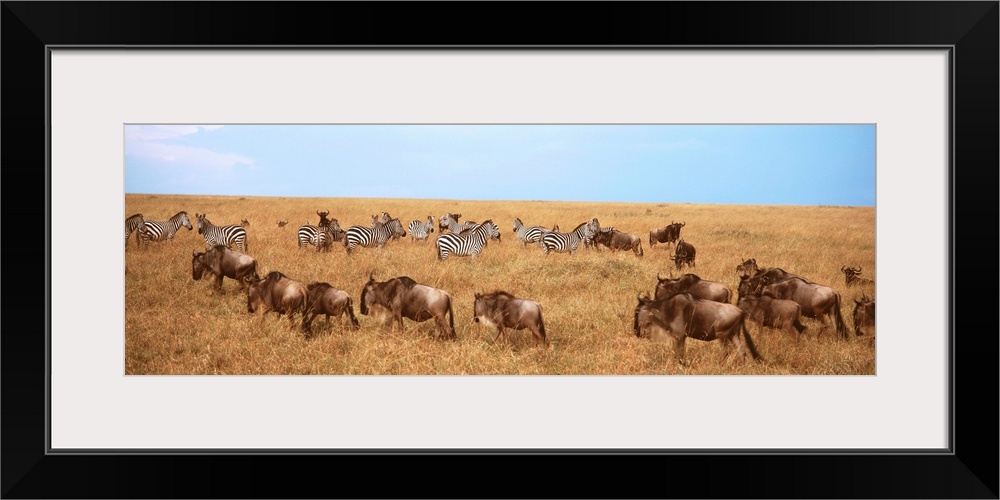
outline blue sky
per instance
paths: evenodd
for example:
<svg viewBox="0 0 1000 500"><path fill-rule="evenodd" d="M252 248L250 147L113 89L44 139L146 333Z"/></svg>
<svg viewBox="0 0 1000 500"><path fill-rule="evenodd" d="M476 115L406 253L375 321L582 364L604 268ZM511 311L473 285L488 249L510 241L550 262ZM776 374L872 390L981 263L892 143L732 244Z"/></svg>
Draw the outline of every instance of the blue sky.
<svg viewBox="0 0 1000 500"><path fill-rule="evenodd" d="M875 125L173 125L125 125L125 193L275 196L660 202L875 206Z"/></svg>

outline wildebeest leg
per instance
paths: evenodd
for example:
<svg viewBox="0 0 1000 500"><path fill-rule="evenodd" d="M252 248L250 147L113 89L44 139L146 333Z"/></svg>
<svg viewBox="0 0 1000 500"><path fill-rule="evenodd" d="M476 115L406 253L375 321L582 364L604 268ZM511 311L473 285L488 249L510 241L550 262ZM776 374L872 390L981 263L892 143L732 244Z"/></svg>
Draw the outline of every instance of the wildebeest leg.
<svg viewBox="0 0 1000 500"><path fill-rule="evenodd" d="M674 352L676 360L679 365L683 365L686 363L685 358L685 345L686 335L678 335L674 334Z"/></svg>

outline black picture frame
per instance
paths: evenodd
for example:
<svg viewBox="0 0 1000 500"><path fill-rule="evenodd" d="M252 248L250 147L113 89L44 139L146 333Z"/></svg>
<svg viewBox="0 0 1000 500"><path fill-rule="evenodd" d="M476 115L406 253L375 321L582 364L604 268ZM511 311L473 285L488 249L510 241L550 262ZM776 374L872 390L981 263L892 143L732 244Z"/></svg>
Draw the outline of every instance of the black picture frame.
<svg viewBox="0 0 1000 500"><path fill-rule="evenodd" d="M998 1L980 2L674 2L543 4L535 3L103 2L2 2L3 148L0 152L8 189L5 206L8 221L7 284L18 283L20 294L4 293L7 327L2 338L2 493L5 498L188 497L487 497L894 498L998 498L997 402L997 315L969 316L970 307L954 307L981 295L995 308L997 263L998 79ZM351 455L295 454L102 454L56 455L46 454L47 331L46 282L51 282L47 252L40 252L39 237L20 236L26 221L37 221L44 213L49 241L55 239L47 194L47 46L128 46L459 46L473 49L493 46L686 47L951 47L952 97L951 306L953 312L952 453L940 454L690 454L374 453ZM956 276L984 276L988 287ZM373 482L366 479L375 470L388 480ZM46 269L44 282L27 270Z"/></svg>

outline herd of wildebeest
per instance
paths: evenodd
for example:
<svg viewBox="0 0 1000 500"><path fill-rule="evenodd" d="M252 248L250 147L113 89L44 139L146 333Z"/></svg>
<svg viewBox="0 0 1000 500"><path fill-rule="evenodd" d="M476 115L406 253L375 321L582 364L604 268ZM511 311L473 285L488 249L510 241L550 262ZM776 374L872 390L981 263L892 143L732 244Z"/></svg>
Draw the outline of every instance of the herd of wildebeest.
<svg viewBox="0 0 1000 500"><path fill-rule="evenodd" d="M849 328L841 315L841 296L834 289L775 267L759 267L752 257L735 266L739 281L734 305L732 291L722 283L706 280L690 272L676 278L658 276L654 296L640 295L633 314L633 333L639 337L672 342L678 362L683 362L686 337L705 341L720 340L726 356L735 350L739 356L762 360L745 325L748 320L768 328L781 329L798 339L806 329L801 317L818 319L826 330L830 323L841 340L849 338ZM312 323L317 316L349 318L349 328L360 328L350 293L324 282L303 283L276 271L259 277L257 261L247 254L247 219L238 224L215 226L202 214L196 214L198 231L206 239L206 252L192 252L192 278L197 281L207 274L213 276L215 290L222 290L223 278L235 279L246 293L248 313L261 309L287 315L294 326L296 312L301 315L301 328L307 338L312 336ZM363 316L379 310L403 329L403 317L418 322L435 320L434 338L456 340L451 295L447 291L419 283L404 275L377 282L373 273L361 290L359 307ZM413 240L427 240L435 230L432 216L410 222L406 227L387 213L372 215L371 226L352 226L343 231L336 219L328 218L329 211L317 211L319 223L302 225L296 233L298 248L314 246L317 251L329 251L335 242L341 242L349 255L357 246L378 248L409 233ZM641 237L609 227L602 228L597 218L581 223L570 233L561 233L559 227L527 226L515 217L512 229L524 246L534 244L545 252L573 252L581 248L602 246L643 256ZM531 331L534 345L548 345L540 303L499 290L489 293L475 293L474 320L497 330L493 341L505 336L505 328ZM450 254L474 257L483 251L491 239L500 240L500 229L492 220L459 222L461 214L447 213L438 219L437 258L445 261ZM179 227L194 228L183 210L166 222L147 221L138 213L126 219L125 243L134 231L139 245L172 239ZM671 257L677 269L695 266L696 247L679 236L685 222L671 224L649 230L648 245L675 246ZM860 299L854 297L853 324L855 335L874 334L876 301L863 292ZM861 268L841 266L847 287L866 287L875 285L871 279L861 277ZM284 227L288 220L278 220L277 227Z"/></svg>

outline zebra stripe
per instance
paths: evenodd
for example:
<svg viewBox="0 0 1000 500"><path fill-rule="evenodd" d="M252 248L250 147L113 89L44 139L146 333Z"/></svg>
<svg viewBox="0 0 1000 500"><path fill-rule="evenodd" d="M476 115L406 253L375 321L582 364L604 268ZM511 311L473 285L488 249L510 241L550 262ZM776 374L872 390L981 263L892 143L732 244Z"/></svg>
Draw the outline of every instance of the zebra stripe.
<svg viewBox="0 0 1000 500"><path fill-rule="evenodd" d="M393 218L385 223L390 232L392 241L401 237L405 237L406 233L401 223L398 218Z"/></svg>
<svg viewBox="0 0 1000 500"><path fill-rule="evenodd" d="M131 234L138 229L140 232L136 233L137 245L141 243L141 235L144 222L143 216L141 213L137 213L125 219L125 245L127 248L127 242Z"/></svg>
<svg viewBox="0 0 1000 500"><path fill-rule="evenodd" d="M351 226L346 232L346 237L343 241L349 255L357 246L382 248L391 238L393 233L389 224L383 223L373 216L373 223L371 228L360 226Z"/></svg>
<svg viewBox="0 0 1000 500"><path fill-rule="evenodd" d="M474 259L482 250L486 245L488 239L499 235L499 227L492 220L488 220L483 223L476 226L470 232L463 234L452 232L439 235L436 239L436 244L439 260L446 260L450 254L462 256L470 256Z"/></svg>
<svg viewBox="0 0 1000 500"><path fill-rule="evenodd" d="M343 236L344 232L341 228L337 219L330 219L325 226L322 223L315 226L307 224L299 227L298 232L298 247L300 248L306 245L314 245L318 247L323 243L319 239L324 227L328 228L333 237L333 241L341 241Z"/></svg>
<svg viewBox="0 0 1000 500"><path fill-rule="evenodd" d="M426 223L418 220L415 220L410 223L408 227L412 240L427 240L430 233L434 232L433 223L433 217L428 215Z"/></svg>
<svg viewBox="0 0 1000 500"><path fill-rule="evenodd" d="M581 224L570 233L552 232L545 235L542 239L546 255L551 251L573 253L584 240L589 240L594 235L591 231L592 226L590 222L586 222Z"/></svg>
<svg viewBox="0 0 1000 500"><path fill-rule="evenodd" d="M513 231L516 233L518 238L523 244L525 246L529 243L539 243L541 239L549 230L541 226L524 226L519 218L515 218L513 227Z"/></svg>
<svg viewBox="0 0 1000 500"><path fill-rule="evenodd" d="M181 211L173 216L167 221L144 221L143 226L139 231L142 242L147 245L150 241L162 241L171 240L174 236L177 230L182 226L186 227L191 231L193 228L185 211Z"/></svg>
<svg viewBox="0 0 1000 500"><path fill-rule="evenodd" d="M211 248L217 245L224 245L228 247L235 245L240 252L246 253L247 249L247 233L243 226L236 224L221 226L215 226L206 218L207 214L196 214L199 234L202 234L208 247Z"/></svg>

